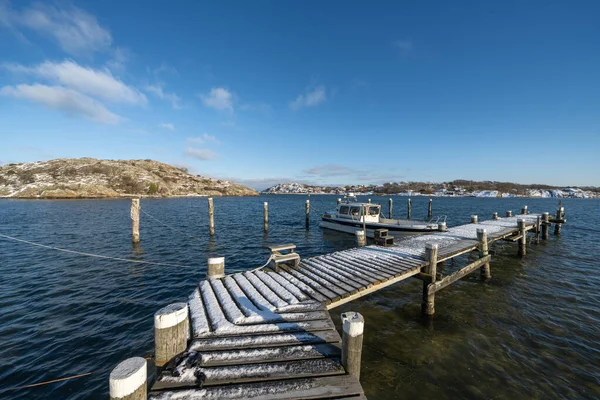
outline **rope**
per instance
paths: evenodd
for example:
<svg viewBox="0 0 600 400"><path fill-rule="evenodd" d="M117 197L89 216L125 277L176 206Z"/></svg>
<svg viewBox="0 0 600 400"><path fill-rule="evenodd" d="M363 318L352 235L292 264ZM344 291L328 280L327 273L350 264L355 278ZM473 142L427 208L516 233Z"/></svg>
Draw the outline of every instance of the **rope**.
<svg viewBox="0 0 600 400"><path fill-rule="evenodd" d="M154 265L170 266L175 267L192 268L189 266L175 264L155 262L148 261L127 259L102 255L100 255L72 250L37 243L14 237L8 235L0 234L0 237L23 243L39 247L80 255L105 259L134 263Z"/></svg>
<svg viewBox="0 0 600 400"><path fill-rule="evenodd" d="M141 212L149 217L162 225L167 227L175 231L197 240L202 240L200 237L189 234L188 233L163 222L150 214L146 212L142 209L140 209Z"/></svg>

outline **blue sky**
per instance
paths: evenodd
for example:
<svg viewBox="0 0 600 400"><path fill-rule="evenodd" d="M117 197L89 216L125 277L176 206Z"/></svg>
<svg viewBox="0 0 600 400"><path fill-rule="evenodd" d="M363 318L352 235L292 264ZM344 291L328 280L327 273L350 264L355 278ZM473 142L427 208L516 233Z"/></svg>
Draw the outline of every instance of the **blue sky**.
<svg viewBox="0 0 600 400"><path fill-rule="evenodd" d="M126 1L29 2L0 0L0 163L84 156L115 159L153 159L187 167L199 174L235 180L260 189L285 180L320 184L373 183L406 180L443 181L457 179L492 180L565 185L600 185L600 3L595 1L421 1L417 2L297 1L208 2Z"/></svg>

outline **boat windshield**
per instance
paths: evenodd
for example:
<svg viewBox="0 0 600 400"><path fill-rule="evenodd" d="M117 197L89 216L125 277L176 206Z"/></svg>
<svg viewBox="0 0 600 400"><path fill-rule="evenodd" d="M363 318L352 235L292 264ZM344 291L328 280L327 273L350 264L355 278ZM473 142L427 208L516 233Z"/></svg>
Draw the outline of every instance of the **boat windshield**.
<svg viewBox="0 0 600 400"><path fill-rule="evenodd" d="M349 211L349 206L340 206L339 210L339 214L346 215L348 215Z"/></svg>
<svg viewBox="0 0 600 400"><path fill-rule="evenodd" d="M350 215L355 216L359 216L361 214L360 209L360 207L356 206L352 206L350 209Z"/></svg>
<svg viewBox="0 0 600 400"><path fill-rule="evenodd" d="M368 214L371 216L378 216L380 213L380 207L378 206L370 206L368 210Z"/></svg>

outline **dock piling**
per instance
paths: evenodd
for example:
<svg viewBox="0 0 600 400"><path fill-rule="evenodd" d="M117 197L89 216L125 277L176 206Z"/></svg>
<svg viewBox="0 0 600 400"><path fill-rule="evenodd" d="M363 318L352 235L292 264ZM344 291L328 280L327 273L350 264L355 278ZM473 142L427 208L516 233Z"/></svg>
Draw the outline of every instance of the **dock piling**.
<svg viewBox="0 0 600 400"><path fill-rule="evenodd" d="M429 293L429 285L435 283L437 271L438 244L426 243L426 259L429 261L429 265L425 267L425 274L429 275L431 278L423 280L423 287L422 314L430 316L435 313L435 293Z"/></svg>
<svg viewBox="0 0 600 400"><path fill-rule="evenodd" d="M526 220L524 219L520 219L516 222L518 222L519 232L520 236L521 236L518 241L518 253L521 257L526 255L526 243L527 237L526 224Z"/></svg>
<svg viewBox="0 0 600 400"><path fill-rule="evenodd" d="M310 219L310 200L307 199L305 203L305 223L306 229L309 229Z"/></svg>
<svg viewBox="0 0 600 400"><path fill-rule="evenodd" d="M209 223L209 232L210 236L214 236L215 232L214 221L214 209L213 198L208 198L208 203Z"/></svg>
<svg viewBox="0 0 600 400"><path fill-rule="evenodd" d="M188 312L188 307L187 303L174 303L160 309L154 316L155 336L155 362L157 366L161 366L165 364L178 354L186 350L187 346L187 341L190 335L189 329Z"/></svg>
<svg viewBox="0 0 600 400"><path fill-rule="evenodd" d="M337 205L339 206L341 204L342 200L343 199L339 198L337 200Z"/></svg>
<svg viewBox="0 0 600 400"><path fill-rule="evenodd" d="M443 221L438 223L438 231L443 232L447 230L447 225L445 221Z"/></svg>
<svg viewBox="0 0 600 400"><path fill-rule="evenodd" d="M478 216L476 215L471 215L471 224L478 224Z"/></svg>
<svg viewBox="0 0 600 400"><path fill-rule="evenodd" d="M368 202L370 204L371 204L371 200L369 197Z"/></svg>
<svg viewBox="0 0 600 400"><path fill-rule="evenodd" d="M225 258L223 257L215 257L213 258L209 258L208 261L207 276L210 278L219 278L224 276Z"/></svg>
<svg viewBox="0 0 600 400"><path fill-rule="evenodd" d="M393 202L392 198L390 198L388 199L389 207L389 211L388 215L389 219L392 219L393 217L393 211L392 213L393 207Z"/></svg>
<svg viewBox="0 0 600 400"><path fill-rule="evenodd" d="M432 199L429 199L428 210L428 215L427 219L430 220L431 220L433 216L432 213Z"/></svg>
<svg viewBox="0 0 600 400"><path fill-rule="evenodd" d="M544 240L548 240L549 236L549 224L550 226L549 217L549 213L545 211L542 215L542 228L541 226L542 234L542 239Z"/></svg>
<svg viewBox="0 0 600 400"><path fill-rule="evenodd" d="M560 205L556 212L556 220L559 221L563 219L564 209L564 207L560 207ZM555 225L554 234L556 235L560 235L562 225L560 222L556 222Z"/></svg>
<svg viewBox="0 0 600 400"><path fill-rule="evenodd" d="M147 398L147 363L145 359L141 357L133 357L120 362L111 372L109 378L109 395L111 400L138 400Z"/></svg>
<svg viewBox="0 0 600 400"><path fill-rule="evenodd" d="M541 231L541 227L542 223L541 224L542 218L539 214L536 219L536 223L535 236L536 244L539 244Z"/></svg>
<svg viewBox="0 0 600 400"><path fill-rule="evenodd" d="M521 214L524 215L528 214L528 207L526 204L521 210Z"/></svg>
<svg viewBox="0 0 600 400"><path fill-rule="evenodd" d="M343 326L342 351L342 364L349 375L359 378L360 376L364 326L364 318L359 312L347 312L341 314Z"/></svg>
<svg viewBox="0 0 600 400"><path fill-rule="evenodd" d="M356 232L355 230L356 243L358 247L361 247L366 245L366 232L363 230L357 230Z"/></svg>
<svg viewBox="0 0 600 400"><path fill-rule="evenodd" d="M132 221L132 241L135 245L140 242L140 234L139 230L140 224L140 199L136 198L131 200L131 208L130 213Z"/></svg>
<svg viewBox="0 0 600 400"><path fill-rule="evenodd" d="M507 210L509 211L506 211L506 217L512 217L512 215L513 215L511 210Z"/></svg>
<svg viewBox="0 0 600 400"><path fill-rule="evenodd" d="M479 249L478 247L479 253L479 258L487 257L489 253L487 233L486 229L478 228L476 232L477 232L477 237L480 242ZM482 280L487 280L491 278L490 264L487 261L480 269L480 275Z"/></svg>
<svg viewBox="0 0 600 400"><path fill-rule="evenodd" d="M498 212L494 212L492 216L493 221L494 220L498 220L499 219L498 214Z"/></svg>
<svg viewBox="0 0 600 400"><path fill-rule="evenodd" d="M268 202L264 202L263 216L264 224L264 231L265 233L268 232Z"/></svg>
<svg viewBox="0 0 600 400"><path fill-rule="evenodd" d="M407 199L407 219L411 220L411 199L409 199L411 198Z"/></svg>

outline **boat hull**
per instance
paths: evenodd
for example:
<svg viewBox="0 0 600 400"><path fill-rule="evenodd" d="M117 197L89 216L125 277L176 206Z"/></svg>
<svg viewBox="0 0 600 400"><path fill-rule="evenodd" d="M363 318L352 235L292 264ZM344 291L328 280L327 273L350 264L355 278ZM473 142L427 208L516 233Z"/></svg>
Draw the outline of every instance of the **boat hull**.
<svg viewBox="0 0 600 400"><path fill-rule="evenodd" d="M395 225L367 222L366 224L366 234L368 238L373 238L376 229L387 229L389 234L396 236L403 236L409 234L419 234L435 232L439 229L428 226L426 223L421 224L407 225ZM363 230L363 223L358 221L336 219L323 217L319 227L347 233L353 234L358 230Z"/></svg>

